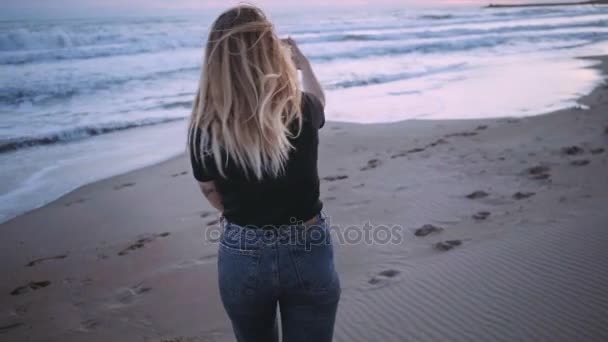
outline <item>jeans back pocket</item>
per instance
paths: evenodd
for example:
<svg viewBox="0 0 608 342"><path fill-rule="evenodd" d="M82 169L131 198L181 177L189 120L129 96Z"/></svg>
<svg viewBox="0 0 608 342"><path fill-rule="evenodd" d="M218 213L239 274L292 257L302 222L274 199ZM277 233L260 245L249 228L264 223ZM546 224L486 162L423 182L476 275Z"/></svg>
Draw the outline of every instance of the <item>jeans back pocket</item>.
<svg viewBox="0 0 608 342"><path fill-rule="evenodd" d="M241 230L233 230L228 228L224 230L224 234L220 240L218 248L218 276L221 299L226 303L232 301L238 302L242 296L250 296L255 294L258 287L259 279L259 268L261 256L261 246L254 240L249 240L241 233L245 232Z"/></svg>
<svg viewBox="0 0 608 342"><path fill-rule="evenodd" d="M320 224L308 226L299 240L289 246L289 252L294 265L299 284L302 289L313 291L326 291L334 289L339 286L339 280L335 269L333 248L330 233L323 219L319 221Z"/></svg>

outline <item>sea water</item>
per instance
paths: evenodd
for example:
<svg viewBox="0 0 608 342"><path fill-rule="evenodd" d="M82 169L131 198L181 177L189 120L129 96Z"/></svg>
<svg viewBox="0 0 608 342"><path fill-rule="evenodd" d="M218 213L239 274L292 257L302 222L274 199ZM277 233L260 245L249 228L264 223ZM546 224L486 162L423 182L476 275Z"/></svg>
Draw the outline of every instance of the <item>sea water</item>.
<svg viewBox="0 0 608 342"><path fill-rule="evenodd" d="M42 205L82 185L164 160L184 151L187 119L200 75L200 68L207 30L216 12L194 16L43 19L0 21L0 222ZM405 8L270 13L280 37L293 37L309 57L327 93L327 119L360 123L387 122L415 119L460 119L534 115L574 105L577 98L591 90L602 79L597 71L589 68L594 62L576 57L608 53L608 6L493 9L472 8L420 9Z"/></svg>

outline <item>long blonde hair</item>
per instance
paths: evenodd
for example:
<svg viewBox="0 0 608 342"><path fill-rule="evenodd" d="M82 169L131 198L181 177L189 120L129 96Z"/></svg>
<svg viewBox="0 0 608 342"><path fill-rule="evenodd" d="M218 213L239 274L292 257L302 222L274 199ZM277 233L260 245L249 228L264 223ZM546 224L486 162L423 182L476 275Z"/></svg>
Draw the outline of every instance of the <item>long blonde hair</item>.
<svg viewBox="0 0 608 342"><path fill-rule="evenodd" d="M259 8L249 5L239 5L221 14L213 24L209 32L199 86L193 106L190 124L190 141L194 141L192 134L197 127L202 132L201 145L202 154L212 154L218 171L225 178L224 167L229 157L249 176L254 175L258 180L267 175L276 177L283 171L292 146L288 138L299 135L302 124L301 101L297 70L291 59L290 51L278 38L270 22Z"/></svg>

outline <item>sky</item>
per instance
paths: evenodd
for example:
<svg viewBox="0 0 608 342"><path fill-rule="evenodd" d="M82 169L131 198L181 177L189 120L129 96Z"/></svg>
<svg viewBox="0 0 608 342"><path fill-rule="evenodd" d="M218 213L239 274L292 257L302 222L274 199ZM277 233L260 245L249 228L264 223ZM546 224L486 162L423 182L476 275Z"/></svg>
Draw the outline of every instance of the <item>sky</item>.
<svg viewBox="0 0 608 342"><path fill-rule="evenodd" d="M56 16L101 15L124 14L129 15L144 14L158 14L177 13L224 8L242 1L237 0L0 0L1 17ZM545 2L556 2L556 0L532 0L528 1L520 0L304 0L249 0L248 3L253 3L266 9L294 9L322 7L367 6L410 6L423 7L447 5L460 6L481 6L492 3Z"/></svg>

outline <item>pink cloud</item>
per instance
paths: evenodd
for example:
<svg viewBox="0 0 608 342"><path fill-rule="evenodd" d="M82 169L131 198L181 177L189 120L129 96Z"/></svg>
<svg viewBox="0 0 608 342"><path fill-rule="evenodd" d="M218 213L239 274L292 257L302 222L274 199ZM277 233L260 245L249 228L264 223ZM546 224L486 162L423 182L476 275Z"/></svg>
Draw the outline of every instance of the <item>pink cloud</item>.
<svg viewBox="0 0 608 342"><path fill-rule="evenodd" d="M22 0L18 1L10 1L2 5L3 12L0 16L5 17L11 17L15 14L58 15L73 15L88 14L93 15L116 14L126 14L130 15L187 12L212 9L216 10L226 8L243 2L240 0L99 0ZM352 6L360 7L365 6L372 8L388 5L398 5L404 7L422 7L447 5L454 6L482 6L491 3L511 3L553 1L561 0L305 0L251 0L247 2L257 5L265 9L277 8L290 9L295 8L302 9L320 7L331 7L336 8Z"/></svg>

